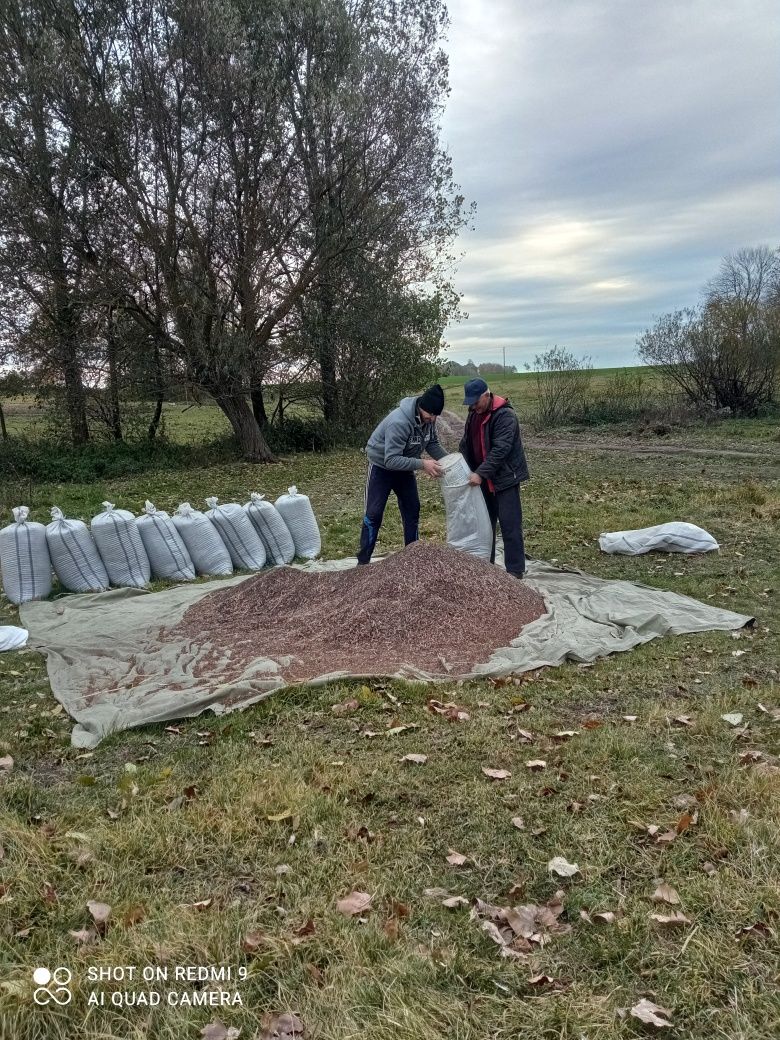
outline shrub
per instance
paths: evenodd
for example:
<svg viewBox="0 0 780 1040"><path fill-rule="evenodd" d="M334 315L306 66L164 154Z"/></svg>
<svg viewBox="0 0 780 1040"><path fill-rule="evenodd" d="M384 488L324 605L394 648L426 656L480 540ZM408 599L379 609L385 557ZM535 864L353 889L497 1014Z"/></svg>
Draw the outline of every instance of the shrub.
<svg viewBox="0 0 780 1040"><path fill-rule="evenodd" d="M534 359L537 404L534 418L537 426L543 428L579 421L585 416L592 373L592 364L589 358L578 359L568 350L555 346Z"/></svg>

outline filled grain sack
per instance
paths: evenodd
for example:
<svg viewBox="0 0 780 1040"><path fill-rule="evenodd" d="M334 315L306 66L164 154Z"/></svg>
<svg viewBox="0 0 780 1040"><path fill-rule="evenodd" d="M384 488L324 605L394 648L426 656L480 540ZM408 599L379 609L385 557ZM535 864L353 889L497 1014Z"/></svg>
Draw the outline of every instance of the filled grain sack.
<svg viewBox="0 0 780 1040"><path fill-rule="evenodd" d="M144 587L151 579L151 570L149 560L133 513L126 510L115 508L113 503L103 501L103 512L95 516L91 522L91 531L106 569L111 585L119 587Z"/></svg>
<svg viewBox="0 0 780 1040"><path fill-rule="evenodd" d="M293 540L297 556L308 559L314 559L321 552L321 537L318 525L308 496L297 492L297 486L290 486L287 494L281 495L275 502L276 508L286 523Z"/></svg>
<svg viewBox="0 0 780 1040"><path fill-rule="evenodd" d="M173 523L188 551L198 575L219 576L230 576L233 572L231 557L217 529L208 516L192 507L188 501L179 505L172 518Z"/></svg>
<svg viewBox="0 0 780 1040"><path fill-rule="evenodd" d="M254 527L265 546L268 562L274 565L285 565L290 563L295 555L295 544L286 523L277 508L261 494L252 493L249 501L244 507Z"/></svg>
<svg viewBox="0 0 780 1040"><path fill-rule="evenodd" d="M683 522L670 522L647 528L625 531L602 533L599 537L600 550L609 554L640 555L652 551L673 552L691 554L719 550L719 544L708 532L694 524Z"/></svg>
<svg viewBox="0 0 780 1040"><path fill-rule="evenodd" d="M167 512L157 510L153 503L147 500L144 509L144 513L138 517L136 523L149 559L152 575L158 578L189 581L195 579L195 567L186 546Z"/></svg>
<svg viewBox="0 0 780 1040"><path fill-rule="evenodd" d="M17 605L33 600L48 597L52 588L52 569L44 525L28 520L29 508L24 505L11 510L15 521L0 531L0 567L4 592L9 600Z"/></svg>
<svg viewBox="0 0 780 1040"><path fill-rule="evenodd" d="M53 568L62 586L69 591L78 593L99 592L108 589L110 583L107 571L87 525L82 520L66 518L57 506L51 508L52 521L46 527L46 538Z"/></svg>
<svg viewBox="0 0 780 1040"><path fill-rule="evenodd" d="M216 496L205 499L209 509L206 514L216 527L229 552L235 569L260 570L266 565L266 553L265 548L244 507L237 503L227 503L219 505Z"/></svg>
<svg viewBox="0 0 780 1040"><path fill-rule="evenodd" d="M440 480L445 506L448 544L454 548L470 553L486 561L490 561L493 535L491 522L482 491L478 486L468 484L471 471L461 453L450 453L439 461L445 472Z"/></svg>

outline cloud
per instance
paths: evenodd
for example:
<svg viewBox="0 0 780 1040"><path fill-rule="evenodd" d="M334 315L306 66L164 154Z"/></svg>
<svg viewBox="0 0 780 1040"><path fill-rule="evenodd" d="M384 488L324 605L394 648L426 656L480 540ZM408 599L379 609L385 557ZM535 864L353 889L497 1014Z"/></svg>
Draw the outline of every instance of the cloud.
<svg viewBox="0 0 780 1040"><path fill-rule="evenodd" d="M780 125L775 112L780 82L780 33L774 7L768 0L738 0L728 5L660 0L648 5L622 5L604 0L482 0L452 0L449 50L452 90L442 132L466 197L477 201L476 231L463 231L458 244L464 254L455 280L471 318L447 330L451 357L495 360L504 345L513 364L520 364L553 342L593 353L595 363L632 363L636 336L660 313L693 303L724 254L744 246L780 242L780 180L775 159L780 149Z"/></svg>

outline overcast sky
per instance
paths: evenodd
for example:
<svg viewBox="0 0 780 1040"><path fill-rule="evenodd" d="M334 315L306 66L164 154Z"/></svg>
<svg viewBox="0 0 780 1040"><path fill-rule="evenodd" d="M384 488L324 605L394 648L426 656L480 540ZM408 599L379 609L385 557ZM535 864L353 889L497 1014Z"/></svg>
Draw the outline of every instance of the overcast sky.
<svg viewBox="0 0 780 1040"><path fill-rule="evenodd" d="M449 42L451 93L443 125L443 140L452 154L455 177L468 199L477 201L476 228L462 233L458 243L462 257L455 280L470 318L447 329L448 356L458 360L502 360L520 366L551 345L565 346L599 366L635 362L635 339L659 314L694 303L724 254L745 246L780 243L780 7L771 0L450 0Z"/></svg>

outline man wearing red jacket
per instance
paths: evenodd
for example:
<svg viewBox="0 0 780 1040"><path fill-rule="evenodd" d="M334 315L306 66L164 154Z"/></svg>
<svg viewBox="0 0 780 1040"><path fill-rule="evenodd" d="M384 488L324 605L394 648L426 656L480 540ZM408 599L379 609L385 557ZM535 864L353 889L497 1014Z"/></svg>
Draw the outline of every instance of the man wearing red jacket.
<svg viewBox="0 0 780 1040"><path fill-rule="evenodd" d="M521 438L518 418L508 401L492 393L483 379L475 378L465 384L464 404L470 408L459 450L473 471L470 483L481 487L493 528L491 563L495 563L496 522L500 524L504 547L506 571L521 579L525 572L525 554L522 523L522 510L519 491L519 483L530 478Z"/></svg>

